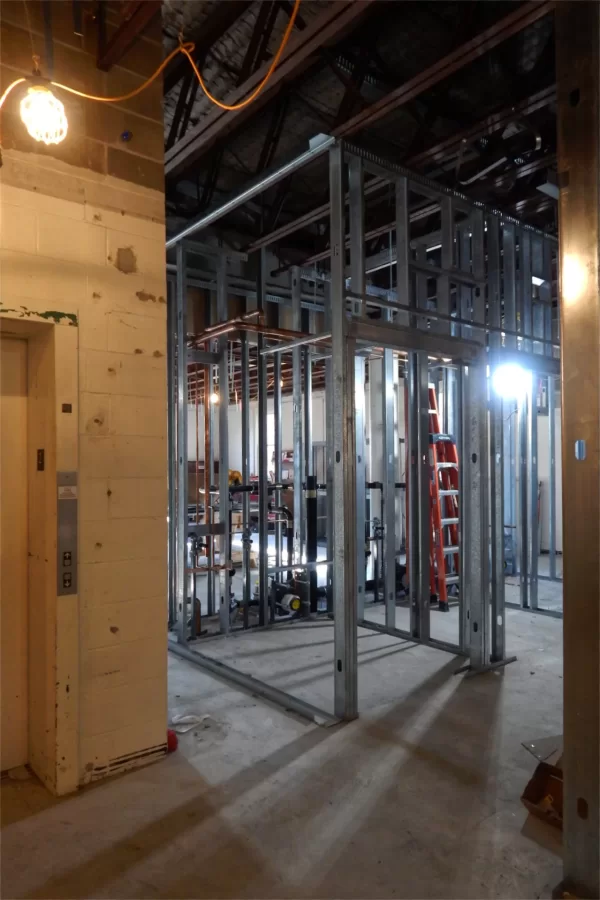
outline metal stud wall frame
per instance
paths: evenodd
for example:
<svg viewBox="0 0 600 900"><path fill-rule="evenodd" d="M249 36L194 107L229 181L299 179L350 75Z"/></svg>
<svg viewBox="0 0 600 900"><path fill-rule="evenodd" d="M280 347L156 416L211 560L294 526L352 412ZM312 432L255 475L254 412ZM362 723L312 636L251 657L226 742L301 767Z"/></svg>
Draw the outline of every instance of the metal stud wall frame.
<svg viewBox="0 0 600 900"><path fill-rule="evenodd" d="M266 246L247 258L215 244L190 245L174 237L167 244L177 250L176 266L168 266L173 288L169 294L171 474L169 500L171 574L168 617L181 649L192 640L194 662L214 669L197 650L205 639L195 633L195 601L189 604L190 567L187 561L187 366L201 365L220 382L218 484L213 486L209 464L204 491L218 493L220 523L206 524L207 541L220 555L208 553L209 605L212 609L213 572L221 635L232 632L229 508L228 398L235 380L234 361L241 359L242 479L247 488L251 471L250 348L256 361L258 477L258 628L276 627L271 578L290 566L308 576L317 564L306 557L306 484L312 473L312 383L314 362L325 360L327 439L327 558L328 612L334 621L333 661L334 709L328 713L220 664L220 674L324 724L358 715L357 632L365 627L462 656L473 673L508 662L505 637L504 542L507 483L514 469L504 461L505 419L503 402L491 393L488 374L500 362L517 359L523 367L554 377L559 367L552 266L557 244L551 237L358 148L329 140L264 178L263 191L303 165L328 159L330 195L330 256L316 269L291 267L288 284L270 273ZM444 423L454 422L460 457L460 596L456 642L432 637L430 598L430 415L428 391L432 370L444 380ZM381 492L384 604L383 621L370 620L366 606L364 535L366 518L365 361L375 354L381 356L381 437L383 465ZM286 353L292 356L294 559L283 564L281 522L275 526L275 566L270 566L268 553L269 517L281 502L281 359ZM399 360L407 387L407 443L409 626L396 628L396 563L401 539L397 511L395 403ZM520 528L530 530L520 574L534 608L537 519L531 486L536 478L535 417L530 415L524 433L530 484L525 480ZM368 257L364 208L373 178L390 187L396 218L390 223L388 248ZM207 330L195 335L186 323L188 287L201 287L216 298ZM242 502L242 608L252 600L250 499L247 492ZM259 192L257 185L212 211L185 234L203 230ZM267 416L272 401L277 481L269 482ZM186 264L191 253L210 261L206 270L193 269ZM245 298L246 316L232 315L231 297ZM551 500L550 542L555 554L556 502ZM207 431L207 450L211 458L213 427ZM388 272L387 287L381 286L380 270ZM249 622L245 611L241 635Z"/></svg>

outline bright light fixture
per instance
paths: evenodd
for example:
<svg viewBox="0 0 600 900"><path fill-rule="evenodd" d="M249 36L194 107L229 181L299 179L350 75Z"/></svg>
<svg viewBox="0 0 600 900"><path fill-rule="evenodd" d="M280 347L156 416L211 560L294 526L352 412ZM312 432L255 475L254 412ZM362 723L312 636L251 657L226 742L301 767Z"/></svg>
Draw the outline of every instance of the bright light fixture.
<svg viewBox="0 0 600 900"><path fill-rule="evenodd" d="M545 283L545 279L542 278L534 275L532 275L532 284L539 287Z"/></svg>
<svg viewBox="0 0 600 900"><path fill-rule="evenodd" d="M219 402L219 394L215 392L213 392L210 397L210 401L212 405L220 403Z"/></svg>
<svg viewBox="0 0 600 900"><path fill-rule="evenodd" d="M47 145L61 143L67 134L68 124L63 104L53 94L48 88L39 85L29 87L19 106L21 118L28 132L35 140L43 142Z"/></svg>
<svg viewBox="0 0 600 900"><path fill-rule="evenodd" d="M503 398L509 400L520 400L526 395L531 386L531 372L522 368L521 366L515 363L506 363L498 366L494 371L492 375L492 385L495 392Z"/></svg>

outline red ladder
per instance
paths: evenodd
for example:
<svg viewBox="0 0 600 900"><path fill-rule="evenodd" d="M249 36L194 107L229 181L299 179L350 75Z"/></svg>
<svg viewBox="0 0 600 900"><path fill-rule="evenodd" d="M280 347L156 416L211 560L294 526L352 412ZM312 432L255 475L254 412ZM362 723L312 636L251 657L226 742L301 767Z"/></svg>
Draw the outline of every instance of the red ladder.
<svg viewBox="0 0 600 900"><path fill-rule="evenodd" d="M429 392L431 485L430 489L431 505L430 585L437 583L438 603L440 611L449 611L448 585L459 585L459 492L458 469L459 462L455 439L441 432L435 387L429 384ZM435 566L435 579L432 573Z"/></svg>

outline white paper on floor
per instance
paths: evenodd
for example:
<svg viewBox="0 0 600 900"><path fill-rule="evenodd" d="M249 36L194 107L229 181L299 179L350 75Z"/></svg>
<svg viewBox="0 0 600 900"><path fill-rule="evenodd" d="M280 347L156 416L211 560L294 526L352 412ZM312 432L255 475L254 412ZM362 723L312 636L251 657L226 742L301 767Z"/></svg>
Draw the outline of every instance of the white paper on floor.
<svg viewBox="0 0 600 900"><path fill-rule="evenodd" d="M174 731L181 734L186 733L199 724L200 724L211 717L207 714L202 716L192 715L176 715L172 717L171 724Z"/></svg>

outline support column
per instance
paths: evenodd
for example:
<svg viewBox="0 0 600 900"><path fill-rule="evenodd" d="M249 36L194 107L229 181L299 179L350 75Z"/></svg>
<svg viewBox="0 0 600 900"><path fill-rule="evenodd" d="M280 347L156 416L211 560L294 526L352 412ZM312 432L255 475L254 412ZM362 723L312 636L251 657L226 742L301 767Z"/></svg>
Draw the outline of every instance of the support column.
<svg viewBox="0 0 600 900"><path fill-rule="evenodd" d="M580 897L600 897L600 624L600 324L599 251L600 232L600 5L593 2L565 2L555 5L557 84L559 203L559 227L563 430L562 434L564 593L564 810L563 849L565 888Z"/></svg>
<svg viewBox="0 0 600 900"><path fill-rule="evenodd" d="M334 499L333 546L334 678L334 711L336 716L343 719L352 719L357 717L357 613L356 590L356 460L354 410L354 370L355 342L347 339L345 301L345 257L343 159L343 147L338 143L330 152L331 254L331 319L332 341L332 413L328 438L333 447L333 491Z"/></svg>

